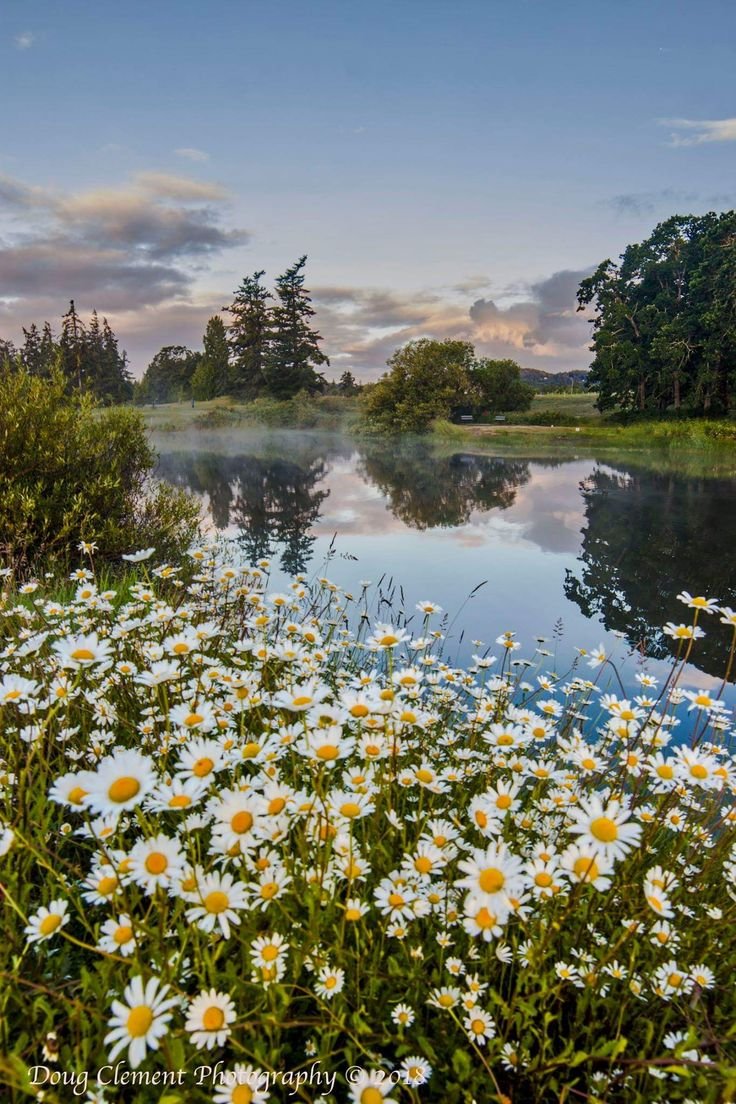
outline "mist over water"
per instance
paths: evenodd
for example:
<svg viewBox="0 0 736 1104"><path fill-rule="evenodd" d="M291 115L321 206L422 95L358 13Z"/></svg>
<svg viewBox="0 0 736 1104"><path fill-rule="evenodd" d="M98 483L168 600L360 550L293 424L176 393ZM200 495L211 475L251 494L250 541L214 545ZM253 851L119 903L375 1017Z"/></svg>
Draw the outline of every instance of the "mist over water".
<svg viewBox="0 0 736 1104"><path fill-rule="evenodd" d="M624 681L630 694L639 690L632 675L643 668L662 676L674 649L660 630L665 621L689 621L691 612L675 598L683 588L735 606L736 479L708 477L673 463L651 467L626 454L533 456L476 454L451 445L439 447L421 439L390 443L297 430L160 434L154 442L160 454L159 476L198 495L209 527L237 538L249 560L272 559L275 588L296 572L325 575L358 596L367 579L410 611L421 598L439 602L448 615L446 657L462 663L493 644L499 633L512 629L523 646L516 656L531 658L540 635L546 637L558 672L566 671L580 648L590 649L604 642L622 658L634 650L625 667ZM685 686L717 686L726 666L731 633L715 616L700 618L708 636L696 646ZM471 590L486 582L469 601ZM390 618L386 603L379 613Z"/></svg>

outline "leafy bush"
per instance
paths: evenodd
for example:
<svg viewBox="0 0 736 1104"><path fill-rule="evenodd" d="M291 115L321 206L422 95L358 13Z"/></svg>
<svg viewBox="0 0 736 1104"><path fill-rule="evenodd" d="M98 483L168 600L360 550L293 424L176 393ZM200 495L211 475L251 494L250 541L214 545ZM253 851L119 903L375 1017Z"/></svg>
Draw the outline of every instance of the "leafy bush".
<svg viewBox="0 0 736 1104"><path fill-rule="evenodd" d="M99 556L112 557L141 544L154 544L161 554L172 554L190 542L197 528L198 507L186 493L152 481L150 477L156 457L148 442L142 416L130 408L97 409L89 395L67 395L65 380L59 375L44 381L23 371L4 370L0 376L0 554L18 570L31 570L42 558L64 561L81 540L97 542Z"/></svg>

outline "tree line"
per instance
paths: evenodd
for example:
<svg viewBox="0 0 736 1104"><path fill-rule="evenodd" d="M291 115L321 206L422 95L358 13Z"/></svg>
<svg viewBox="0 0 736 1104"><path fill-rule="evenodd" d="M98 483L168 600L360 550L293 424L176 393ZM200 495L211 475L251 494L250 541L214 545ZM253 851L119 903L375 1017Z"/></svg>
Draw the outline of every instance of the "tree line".
<svg viewBox="0 0 736 1104"><path fill-rule="evenodd" d="M319 368L330 364L321 347L322 337L311 323L315 313L305 279L306 256L302 256L276 279L274 292L263 284L265 271L261 270L245 277L236 291L232 303L222 311L230 317L227 322L218 314L209 320L203 339L203 349L200 354L181 346L166 346L153 358L136 390L136 397L142 402L165 402L191 398L204 400L226 395L249 401L265 396L279 400L289 399L301 391L312 395L332 390L344 394L355 394L359 388L352 374L345 371L337 385L328 384Z"/></svg>
<svg viewBox="0 0 736 1104"><path fill-rule="evenodd" d="M0 365L7 363L23 368L33 377L49 379L58 371L66 381L68 390L89 392L107 404L129 401L133 394L133 381L128 368L127 354L119 348L118 340L105 317L100 321L97 311L93 310L90 321L86 325L76 310L75 302L71 299L68 311L62 316L59 336L55 335L50 323L46 321L41 329L34 323L23 329L24 340L20 348L15 348L12 342L0 339Z"/></svg>

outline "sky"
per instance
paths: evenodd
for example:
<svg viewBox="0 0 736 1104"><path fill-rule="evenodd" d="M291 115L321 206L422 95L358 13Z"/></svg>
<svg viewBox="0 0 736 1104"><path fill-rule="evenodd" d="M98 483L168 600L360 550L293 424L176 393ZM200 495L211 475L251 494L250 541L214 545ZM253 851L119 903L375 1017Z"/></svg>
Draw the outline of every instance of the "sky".
<svg viewBox="0 0 736 1104"><path fill-rule="evenodd" d="M333 377L348 368L361 380L377 378L394 348L422 336L471 339L480 355L513 357L523 365L551 372L588 367L589 322L574 309L579 279L670 215L736 207L736 5L726 0L421 0L226 2L4 0L0 10L0 69L5 102L0 117L0 336L18 341L24 324L58 321L73 296L83 316L95 308L110 319L138 377L162 344L200 345L207 319L229 304L243 275L264 268L270 282L302 253Z"/></svg>

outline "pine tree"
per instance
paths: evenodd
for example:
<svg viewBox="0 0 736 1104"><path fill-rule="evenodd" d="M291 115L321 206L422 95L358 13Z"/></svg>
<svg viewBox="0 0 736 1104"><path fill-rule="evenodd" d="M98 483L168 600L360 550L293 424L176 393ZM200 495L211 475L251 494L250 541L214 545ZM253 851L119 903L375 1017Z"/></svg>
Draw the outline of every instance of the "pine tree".
<svg viewBox="0 0 736 1104"><path fill-rule="evenodd" d="M32 323L28 329L23 327L24 342L20 354L23 365L32 375L41 377L45 375L43 368L42 337L36 324Z"/></svg>
<svg viewBox="0 0 736 1104"><path fill-rule="evenodd" d="M254 398L265 390L264 366L269 333L269 318L270 314L268 301L273 295L260 283L265 272L261 270L245 277L235 294L234 302L224 309L232 315L232 321L227 330L231 358L227 390L246 398Z"/></svg>
<svg viewBox="0 0 736 1104"><path fill-rule="evenodd" d="M41 375L45 378L50 377L53 368L58 361L60 352L58 344L56 343L50 323L46 321L41 335L40 350L40 355Z"/></svg>
<svg viewBox="0 0 736 1104"><path fill-rule="evenodd" d="M307 258L305 254L275 281L278 301L271 313L271 329L264 369L267 390L276 398L287 399L303 389L313 393L324 387L324 377L316 372L315 367L330 362L318 345L322 338L309 324L315 313L308 290L304 286L304 269Z"/></svg>
<svg viewBox="0 0 736 1104"><path fill-rule="evenodd" d="M210 387L211 393L208 397L217 397L227 394L230 389L229 364L229 349L225 325L221 317L217 315L209 319L203 339L203 364L206 365L205 371L209 374L211 381Z"/></svg>
<svg viewBox="0 0 736 1104"><path fill-rule="evenodd" d="M124 402L131 398L133 390L132 379L127 367L127 355L125 351L120 352L117 339L106 317L104 317L101 334L101 366L97 389L100 396L108 401L115 402Z"/></svg>
<svg viewBox="0 0 736 1104"><path fill-rule="evenodd" d="M81 390L85 382L85 328L76 311L74 300L70 300L70 305L69 309L62 319L62 333L60 341L61 363L62 370L68 381L70 386Z"/></svg>

